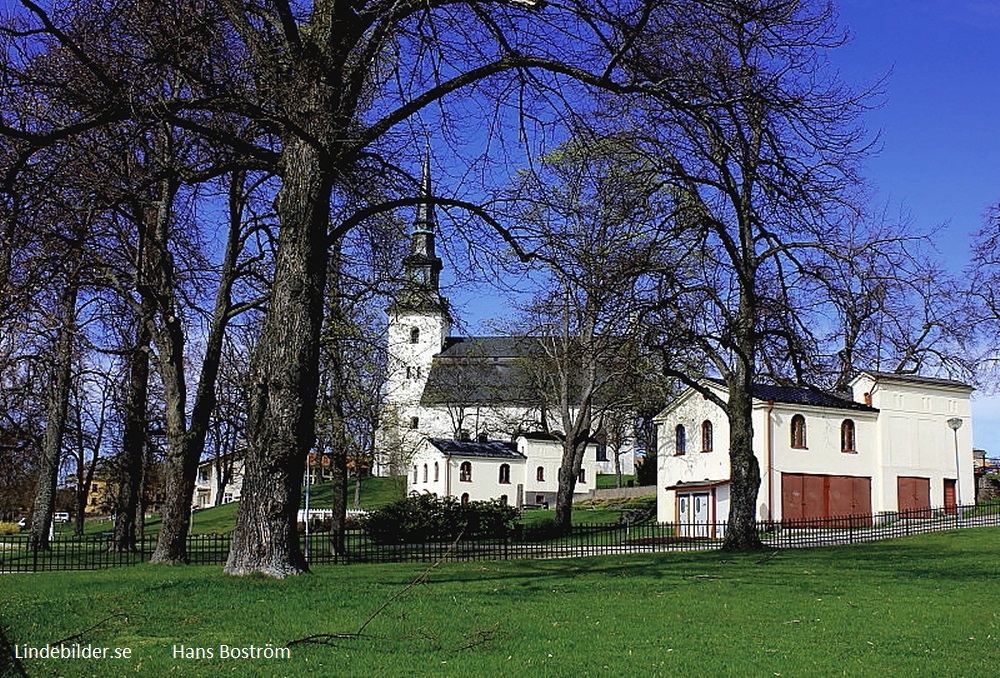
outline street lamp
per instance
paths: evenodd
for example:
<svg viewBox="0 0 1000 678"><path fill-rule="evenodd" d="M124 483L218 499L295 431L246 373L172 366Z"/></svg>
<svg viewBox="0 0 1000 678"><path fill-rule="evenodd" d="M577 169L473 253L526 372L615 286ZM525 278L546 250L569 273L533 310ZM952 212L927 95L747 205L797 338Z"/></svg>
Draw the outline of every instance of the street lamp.
<svg viewBox="0 0 1000 678"><path fill-rule="evenodd" d="M961 507L960 480L960 464L957 432L963 426L963 419L956 417L947 420L947 424L953 432L956 469L956 507Z"/></svg>

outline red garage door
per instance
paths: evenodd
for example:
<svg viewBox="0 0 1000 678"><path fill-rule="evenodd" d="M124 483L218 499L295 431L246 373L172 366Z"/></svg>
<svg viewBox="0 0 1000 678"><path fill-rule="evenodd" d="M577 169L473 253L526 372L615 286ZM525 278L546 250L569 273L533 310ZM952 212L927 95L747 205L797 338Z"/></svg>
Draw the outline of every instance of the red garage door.
<svg viewBox="0 0 1000 678"><path fill-rule="evenodd" d="M850 516L861 516L863 524L870 524L871 508L871 479L866 477L834 476L782 473L782 519L784 523L800 523L809 521Z"/></svg>
<svg viewBox="0 0 1000 678"><path fill-rule="evenodd" d="M924 517L930 515L930 482L929 478L911 477L897 477L898 510L912 517Z"/></svg>

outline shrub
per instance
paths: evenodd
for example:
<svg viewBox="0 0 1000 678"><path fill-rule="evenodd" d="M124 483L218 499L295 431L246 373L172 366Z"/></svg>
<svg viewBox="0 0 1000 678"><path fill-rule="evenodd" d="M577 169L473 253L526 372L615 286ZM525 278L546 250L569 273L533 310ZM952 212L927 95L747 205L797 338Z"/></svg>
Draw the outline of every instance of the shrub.
<svg viewBox="0 0 1000 678"><path fill-rule="evenodd" d="M20 532L20 528L18 524L14 523L4 522L0 522L0 535L9 535L16 534Z"/></svg>
<svg viewBox="0 0 1000 678"><path fill-rule="evenodd" d="M416 543L430 541L445 541L457 539L460 535L464 539L484 539L505 537L513 531L518 515L518 510L497 500L471 502L464 505L452 497L439 498L435 495L419 495L409 497L387 504L364 517L361 522L370 539L380 544Z"/></svg>

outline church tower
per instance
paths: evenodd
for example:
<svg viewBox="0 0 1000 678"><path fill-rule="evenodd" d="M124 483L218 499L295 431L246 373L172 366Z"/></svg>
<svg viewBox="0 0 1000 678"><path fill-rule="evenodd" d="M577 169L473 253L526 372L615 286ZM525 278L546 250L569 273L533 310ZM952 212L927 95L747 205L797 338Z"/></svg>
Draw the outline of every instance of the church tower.
<svg viewBox="0 0 1000 678"><path fill-rule="evenodd" d="M423 162L420 202L413 225L409 255L403 259L404 284L388 309L388 372L385 389L387 419L383 420L383 428L397 430L384 432L394 439L397 447L413 446L415 439L422 439L421 429L426 427L425 411L420 402L435 355L440 353L450 332L451 320L447 300L440 294L439 281L442 263L435 250L436 217L433 205L429 155ZM407 456L404 449L401 456Z"/></svg>

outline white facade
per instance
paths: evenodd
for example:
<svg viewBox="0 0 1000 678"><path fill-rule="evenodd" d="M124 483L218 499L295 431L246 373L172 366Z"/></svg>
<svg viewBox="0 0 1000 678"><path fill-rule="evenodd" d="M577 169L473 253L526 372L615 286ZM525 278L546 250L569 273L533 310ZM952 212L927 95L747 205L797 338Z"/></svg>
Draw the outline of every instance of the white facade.
<svg viewBox="0 0 1000 678"><path fill-rule="evenodd" d="M230 461L224 459L221 463L214 459L210 459L199 464L196 478L193 502L193 508L202 509L240 500L244 474L244 463L242 459L237 459ZM228 481L222 489L220 498L220 470L224 471L228 469L229 476Z"/></svg>
<svg viewBox="0 0 1000 678"><path fill-rule="evenodd" d="M753 447L762 473L756 518L775 521L873 513L970 503L973 497L972 432L968 386L951 381L874 373L861 373L852 383L853 397L841 400L831 394L815 395L802 390L762 387L764 395L780 396L766 399L755 392L753 404ZM721 408L691 389L658 416L658 519L662 522L726 522L729 509L729 424ZM707 386L726 400L725 387L710 382ZM704 426L711 426L711 445L702 444ZM683 427L686 450L678 450L679 427ZM796 418L802 436L796 439L792 426ZM957 431L950 428L949 420L962 421Z"/></svg>
<svg viewBox="0 0 1000 678"><path fill-rule="evenodd" d="M558 488L558 473L561 463L562 443L550 436L520 436L514 444L496 441L481 442L427 439L415 455L407 475L407 493L432 494L442 497L449 496L465 501L504 499L511 505L553 505ZM596 445L588 445L574 494L583 499L595 486L598 469Z"/></svg>

